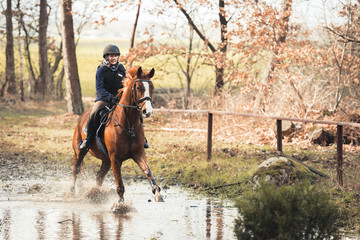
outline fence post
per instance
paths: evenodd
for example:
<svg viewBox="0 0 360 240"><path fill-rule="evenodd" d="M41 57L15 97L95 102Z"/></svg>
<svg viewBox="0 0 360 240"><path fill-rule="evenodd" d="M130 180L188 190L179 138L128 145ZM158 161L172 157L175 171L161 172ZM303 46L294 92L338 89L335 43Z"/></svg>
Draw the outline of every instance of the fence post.
<svg viewBox="0 0 360 240"><path fill-rule="evenodd" d="M340 187L343 187L343 126L341 125L337 125L337 182Z"/></svg>
<svg viewBox="0 0 360 240"><path fill-rule="evenodd" d="M282 121L277 119L276 121L277 123L277 149L281 154L282 152Z"/></svg>
<svg viewBox="0 0 360 240"><path fill-rule="evenodd" d="M208 116L208 128L207 145L207 161L210 161L212 156L212 135L213 119L213 113L210 113L209 111Z"/></svg>

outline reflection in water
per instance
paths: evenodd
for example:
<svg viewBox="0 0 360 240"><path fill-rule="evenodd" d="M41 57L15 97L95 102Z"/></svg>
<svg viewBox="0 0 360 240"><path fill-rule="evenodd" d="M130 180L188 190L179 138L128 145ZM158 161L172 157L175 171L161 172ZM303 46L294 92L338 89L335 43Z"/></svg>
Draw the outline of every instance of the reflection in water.
<svg viewBox="0 0 360 240"><path fill-rule="evenodd" d="M95 228L98 229L99 233L99 235L98 239L102 240L104 239L104 235L106 235L105 230L104 222L103 217L104 216L100 213L96 214L95 215L96 222L98 226Z"/></svg>
<svg viewBox="0 0 360 240"><path fill-rule="evenodd" d="M162 192L165 196L165 203L155 203L147 182L143 183L132 183L127 186L126 199L132 202L127 203L132 210L126 214L115 214L110 210L113 203L117 200L117 196L111 197L108 202L94 203L78 198L55 199L51 197L55 194L49 192L38 195L11 195L4 198L0 195L0 239L74 239L113 239L117 240L126 239L235 239L233 232L234 220L237 216L237 210L228 203L219 202L215 199L204 199L176 187ZM70 188L66 188L65 193Z"/></svg>
<svg viewBox="0 0 360 240"><path fill-rule="evenodd" d="M46 214L42 211L38 211L38 213L36 219L37 219L35 228L36 228L39 240L43 240L45 239L44 236L45 226L46 218L45 220Z"/></svg>
<svg viewBox="0 0 360 240"><path fill-rule="evenodd" d="M77 217L76 215L73 211L72 213L72 239L74 240L78 239L82 239L80 228L81 221L78 215Z"/></svg>
<svg viewBox="0 0 360 240"><path fill-rule="evenodd" d="M9 209L6 209L4 212L3 216L4 217L0 218L0 232L4 237L4 239L10 239L10 228L12 220L11 219L11 213Z"/></svg>
<svg viewBox="0 0 360 240"><path fill-rule="evenodd" d="M222 205L224 203L220 202L215 202L213 206L213 204L211 204L211 199L207 199L206 214L206 239L211 239L211 231L214 230L217 232L215 233L216 238L212 238L218 240L222 240L224 236L224 219L223 221L224 215L224 209ZM216 220L216 228L214 229L212 227L212 222L211 224L212 218L212 213L215 213L216 217L215 222ZM216 205L216 204L220 204L221 205Z"/></svg>
<svg viewBox="0 0 360 240"><path fill-rule="evenodd" d="M224 226L223 219L223 208L220 206L216 206L215 208L216 216L216 220L217 224L216 225L217 235L216 239L220 240L223 239L223 224Z"/></svg>
<svg viewBox="0 0 360 240"><path fill-rule="evenodd" d="M206 239L210 239L211 235L211 204L210 199L207 200L206 213Z"/></svg>

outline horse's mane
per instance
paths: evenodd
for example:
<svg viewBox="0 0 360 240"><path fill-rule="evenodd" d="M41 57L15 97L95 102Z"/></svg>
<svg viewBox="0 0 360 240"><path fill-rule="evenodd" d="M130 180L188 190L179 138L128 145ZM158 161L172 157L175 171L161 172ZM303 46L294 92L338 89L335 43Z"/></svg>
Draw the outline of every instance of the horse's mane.
<svg viewBox="0 0 360 240"><path fill-rule="evenodd" d="M120 100L124 92L128 87L132 87L137 76L137 72L140 66L135 66L137 67L132 67L126 70L126 78L124 78L122 82L124 87L120 89L119 90L117 96ZM145 71L142 71L141 77L143 78L144 77L149 73Z"/></svg>

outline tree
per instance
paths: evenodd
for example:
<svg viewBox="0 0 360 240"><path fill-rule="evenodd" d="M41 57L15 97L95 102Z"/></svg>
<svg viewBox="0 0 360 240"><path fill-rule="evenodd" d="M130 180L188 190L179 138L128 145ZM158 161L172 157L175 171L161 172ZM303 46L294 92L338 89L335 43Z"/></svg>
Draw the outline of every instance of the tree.
<svg viewBox="0 0 360 240"><path fill-rule="evenodd" d="M189 14L184 8L182 3L177 0L173 0L176 5L186 18L189 24L208 47L211 51L214 57L214 62L216 78L214 93L216 94L222 91L224 84L224 76L226 57L227 49L228 45L227 32L227 28L228 20L224 17L226 17L225 4L224 0L219 0L218 11L219 18L220 24L220 34L221 40L218 50L205 35L198 27L193 20Z"/></svg>
<svg viewBox="0 0 360 240"><path fill-rule="evenodd" d="M137 12L133 28L130 44L130 48L134 48L135 37L137 25L140 12L141 4L141 0L139 0L138 5Z"/></svg>
<svg viewBox="0 0 360 240"><path fill-rule="evenodd" d="M39 67L40 73L39 77L38 86L35 86L36 91L40 93L43 98L51 93L53 89L53 83L51 83L51 76L50 67L48 59L47 35L48 19L50 13L47 10L48 7L47 0L40 0L40 5L39 28L39 39L38 43L39 47Z"/></svg>
<svg viewBox="0 0 360 240"><path fill-rule="evenodd" d="M19 24L24 34L23 40L24 42L24 54L26 62L27 69L29 73L28 83L30 96L32 97L32 95L36 93L37 79L36 70L33 64L32 56L30 50L30 45L33 41L33 37L31 33L28 29L35 29L35 27L33 26L28 26L35 21L27 21L27 24L23 17L27 16L32 16L32 14L30 13L25 13L23 9L24 7L20 5L20 0L17 5L17 15Z"/></svg>
<svg viewBox="0 0 360 240"><path fill-rule="evenodd" d="M355 91L359 91L360 83L360 76L359 72L360 62L360 25L359 20L360 16L359 3L353 5L351 1L344 5L338 15L343 19L342 24L332 24L324 27L329 32L332 43L329 49L329 55L327 59L330 60L330 64L334 66L331 70L332 76L335 71L336 73L336 79L333 83L335 93L334 94L334 98L330 107L330 111L336 112L345 96L350 94L348 89L354 89Z"/></svg>
<svg viewBox="0 0 360 240"><path fill-rule="evenodd" d="M12 94L13 95L17 93L16 88L15 70L14 51L13 31L12 16L12 11L11 0L7 0L6 19L6 39L7 37L6 44L6 78L5 82L6 82L8 86L7 91L8 94Z"/></svg>
<svg viewBox="0 0 360 240"><path fill-rule="evenodd" d="M260 105L264 112L266 108L266 103L268 96L271 91L272 84L266 84L273 82L273 73L276 67L281 64L281 60L280 60L278 55L282 53L283 47L286 42L286 39L288 35L289 29L289 23L292 11L292 0L283 0L281 7L280 16L278 21L274 20L274 24L270 25L275 33L272 37L273 37L273 42L272 46L270 50L269 56L265 71L263 73L261 81L262 86L264 86L258 94L257 99ZM264 25L269 19L269 14L264 20ZM291 86L292 86L296 89L292 79L290 79Z"/></svg>
<svg viewBox="0 0 360 240"><path fill-rule="evenodd" d="M20 97L22 101L25 101L24 84L24 69L23 54L21 40L21 25L20 18L21 20L20 13L19 11L17 19L18 25L18 46L20 66L20 79L19 83L20 91ZM20 9L20 0L17 0L17 9Z"/></svg>
<svg viewBox="0 0 360 240"><path fill-rule="evenodd" d="M62 10L62 33L63 45L64 67L66 82L68 107L68 111L74 114L82 114L84 110L83 106L81 93L81 89L78 72L75 48L75 44L72 13L72 0L61 0Z"/></svg>

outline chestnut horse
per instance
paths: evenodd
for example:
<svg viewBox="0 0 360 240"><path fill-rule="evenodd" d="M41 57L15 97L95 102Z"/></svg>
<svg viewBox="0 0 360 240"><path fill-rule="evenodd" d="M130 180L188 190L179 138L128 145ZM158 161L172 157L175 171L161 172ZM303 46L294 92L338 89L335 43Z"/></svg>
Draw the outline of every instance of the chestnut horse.
<svg viewBox="0 0 360 240"><path fill-rule="evenodd" d="M138 165L145 174L151 184L153 193L158 196L160 189L156 183L153 175L146 161L144 146L144 129L142 123L141 114L145 117L149 117L153 114L152 101L152 97L153 85L151 79L155 73L154 68L149 72L142 71L142 67L134 67L127 70L127 78L123 79L124 88L120 89L118 95L120 102L114 107L112 112L108 116L108 120L101 139L107 150L108 154L104 154L99 148L94 139L92 139L92 145L89 150L90 154L103 161L96 177L96 182L98 186L102 185L105 176L111 167L115 178L117 190L119 197L119 203L124 202L124 186L121 175L121 168L123 161L132 158ZM75 190L76 177L80 171L83 160L87 152L86 149L80 151L79 145L85 137L84 130L91 108L78 119L73 138L72 146L74 150L73 183L72 190Z"/></svg>

